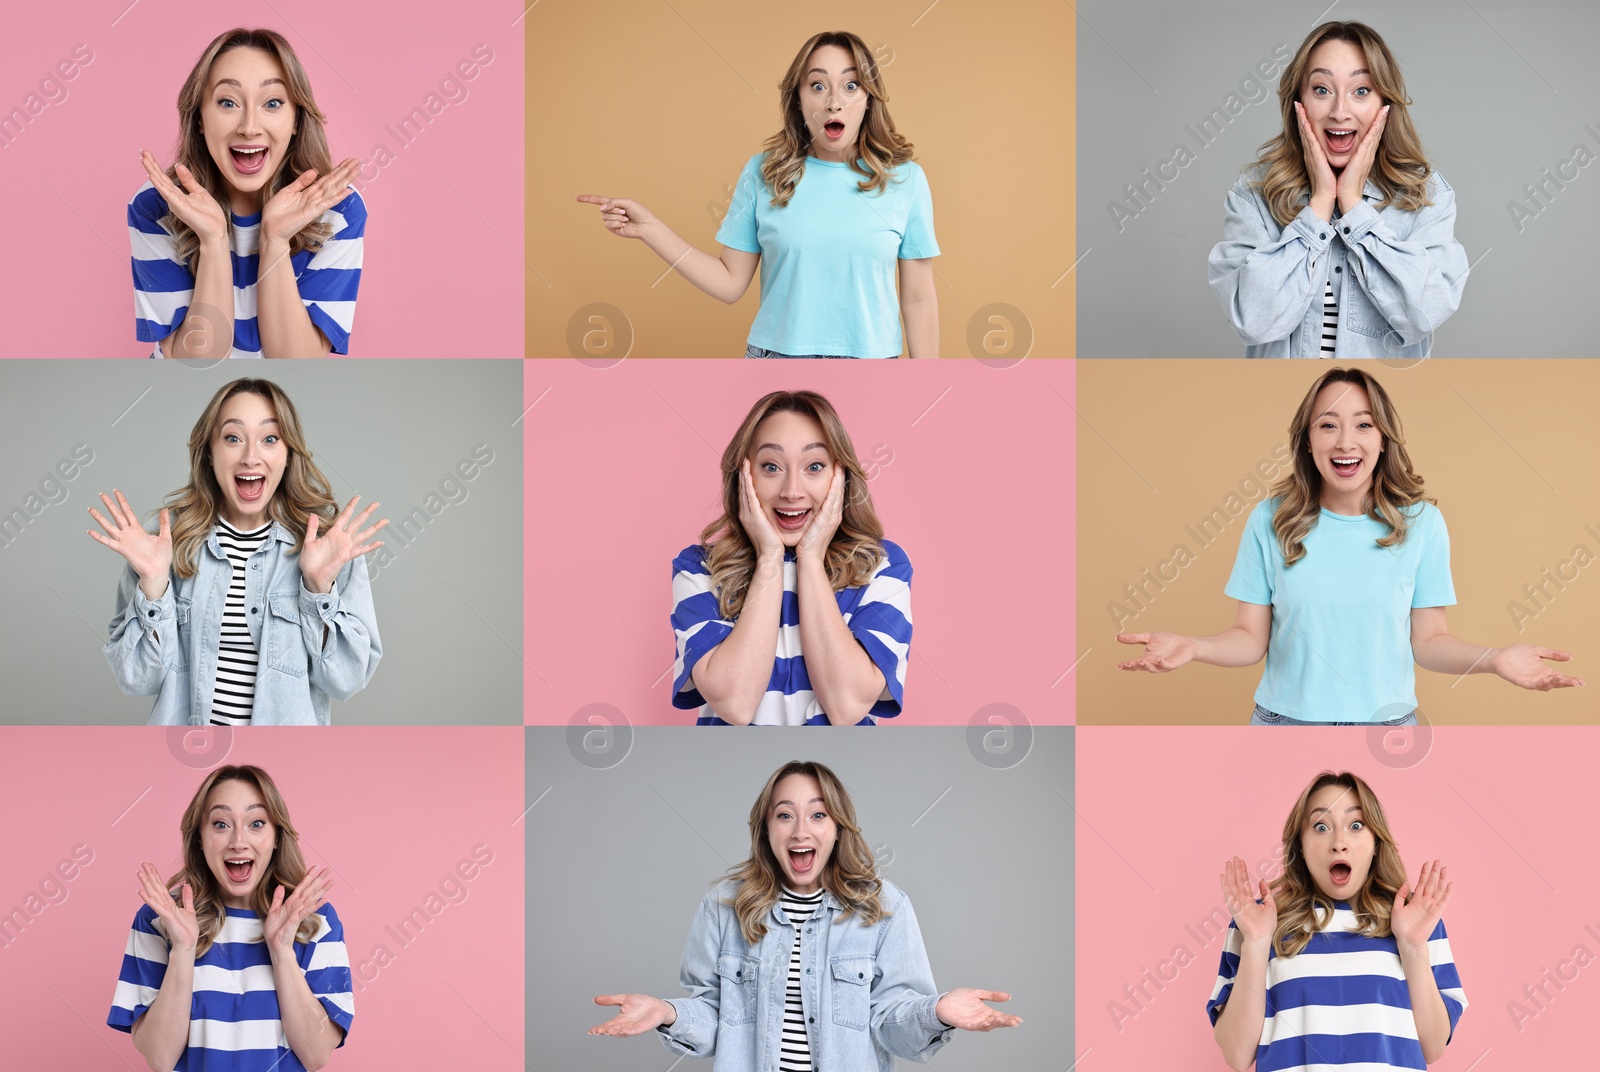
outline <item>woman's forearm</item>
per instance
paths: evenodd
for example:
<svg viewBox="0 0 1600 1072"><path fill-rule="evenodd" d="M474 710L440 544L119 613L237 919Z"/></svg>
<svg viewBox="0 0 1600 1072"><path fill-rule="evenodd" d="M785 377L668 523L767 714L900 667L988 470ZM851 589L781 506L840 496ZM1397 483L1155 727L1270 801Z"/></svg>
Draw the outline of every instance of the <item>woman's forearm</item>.
<svg viewBox="0 0 1600 1072"><path fill-rule="evenodd" d="M1472 644L1445 631L1422 637L1414 635L1412 641L1413 655L1417 664L1428 670L1441 673L1460 675L1472 673L1495 673L1493 657L1498 649Z"/></svg>
<svg viewBox="0 0 1600 1072"><path fill-rule="evenodd" d="M1265 1018L1266 969L1270 950L1270 938L1245 940L1241 947L1240 960L1228 1001L1219 1014L1214 1029L1214 1037L1229 1066L1237 1072L1243 1072L1255 1062Z"/></svg>
<svg viewBox="0 0 1600 1072"><path fill-rule="evenodd" d="M750 725L771 680L780 624L785 564L781 558L759 560L752 572L742 609L730 633L695 664L692 675L695 686L718 717L733 724Z"/></svg>
<svg viewBox="0 0 1600 1072"><path fill-rule="evenodd" d="M1253 665L1264 658L1268 645L1267 638L1235 625L1219 634L1193 638L1197 646L1195 661L1223 667L1235 668Z"/></svg>
<svg viewBox="0 0 1600 1072"><path fill-rule="evenodd" d="M799 627L807 674L817 700L832 725L855 725L865 718L884 689L885 679L844 621L823 561L818 557L802 556L797 561L797 600L799 608Z"/></svg>
<svg viewBox="0 0 1600 1072"><path fill-rule="evenodd" d="M343 1030L331 1021L320 1001L311 991L303 971L291 953L273 958L272 969L280 1016L288 1046L310 1072L314 1072L324 1066L343 1038Z"/></svg>
<svg viewBox="0 0 1600 1072"><path fill-rule="evenodd" d="M1450 1035L1449 1015L1432 971L1427 945L1419 947L1400 947L1399 952L1408 990L1414 1019L1425 1062L1431 1064L1443 1055Z"/></svg>
<svg viewBox="0 0 1600 1072"><path fill-rule="evenodd" d="M231 251L226 235L211 243L202 245L196 267L195 284L185 318L160 344L164 355L171 358L219 358L227 356L232 349L234 328L234 300Z"/></svg>
<svg viewBox="0 0 1600 1072"><path fill-rule="evenodd" d="M300 294L287 240L264 240L260 250L257 284L257 320L263 358L326 357L332 351L329 342L312 321Z"/></svg>
<svg viewBox="0 0 1600 1072"><path fill-rule="evenodd" d="M697 248L679 236L658 219L654 219L641 238L651 250L695 287L724 303L732 304L740 299L748 288L752 278L755 255L724 249L720 258ZM736 270L727 261L734 259L741 261L751 257L750 271Z"/></svg>
<svg viewBox="0 0 1600 1072"><path fill-rule="evenodd" d="M131 1035L134 1046L154 1072L170 1072L182 1057L188 1045L191 1020L194 976L194 950L182 951L173 947L169 952L167 965L158 994L143 1014L132 1026Z"/></svg>
<svg viewBox="0 0 1600 1072"><path fill-rule="evenodd" d="M937 298L931 294L923 300L901 303L905 330L907 356L912 359L940 357L940 345Z"/></svg>

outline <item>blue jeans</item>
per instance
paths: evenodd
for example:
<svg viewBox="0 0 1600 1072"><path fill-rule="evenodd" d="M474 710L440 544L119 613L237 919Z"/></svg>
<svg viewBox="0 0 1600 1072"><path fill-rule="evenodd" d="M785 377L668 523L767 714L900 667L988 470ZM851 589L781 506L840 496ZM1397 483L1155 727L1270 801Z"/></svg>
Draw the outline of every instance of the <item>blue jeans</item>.
<svg viewBox="0 0 1600 1072"><path fill-rule="evenodd" d="M764 349L753 345L748 345L744 358L750 359L851 359L843 355L792 355Z"/></svg>
<svg viewBox="0 0 1600 1072"><path fill-rule="evenodd" d="M1294 725L1301 726L1331 725L1336 726L1412 726L1418 724L1417 712L1413 711L1394 719L1376 722L1316 722L1296 719L1275 713L1263 708L1259 705L1255 705L1249 725L1254 726Z"/></svg>

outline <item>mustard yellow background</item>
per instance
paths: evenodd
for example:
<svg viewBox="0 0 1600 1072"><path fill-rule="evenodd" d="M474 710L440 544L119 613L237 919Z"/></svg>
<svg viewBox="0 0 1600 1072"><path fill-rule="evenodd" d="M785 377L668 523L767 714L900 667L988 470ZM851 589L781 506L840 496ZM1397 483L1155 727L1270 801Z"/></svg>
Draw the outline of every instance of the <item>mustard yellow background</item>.
<svg viewBox="0 0 1600 1072"><path fill-rule="evenodd" d="M722 0L541 1L525 15L527 58L527 355L535 358L576 356L566 330L575 312L595 302L613 306L627 321L613 325L620 339L632 330L631 357L741 357L758 304L759 277L739 303L727 306L693 288L639 241L619 239L604 230L597 207L575 202L578 193L634 198L688 241L714 255L717 224L743 164L780 125L777 84L804 40L823 30L851 30L875 49L887 87L891 115L929 177L940 256L936 260L942 357L972 357L967 328L981 308L1000 302L1020 311L1032 329L1031 357L1074 356L1074 182L1074 23L1072 6L1055 0L1003 4L921 0L881 3L748 4Z"/></svg>
<svg viewBox="0 0 1600 1072"><path fill-rule="evenodd" d="M1304 393L1329 362L1212 360L1078 362L1078 651L1091 649L1078 668L1078 723L1247 723L1262 665L1231 670L1196 663L1162 675L1119 671L1115 664L1144 650L1117 643L1112 603L1135 613L1120 629L1207 635L1231 626L1238 603L1224 594L1248 510L1264 496L1256 468L1263 460L1282 474L1273 452L1288 442L1287 427ZM1520 360L1426 361L1405 369L1363 364L1390 393L1402 420L1410 457L1447 522L1457 603L1446 612L1453 634L1486 647L1528 642L1572 651L1566 671L1591 683L1545 694L1521 690L1488 673L1458 678L1417 669L1419 709L1431 723L1564 724L1600 722L1600 436L1593 414L1600 382L1596 362ZM1239 515L1203 531L1198 524L1216 509ZM1542 612L1522 591L1527 584L1546 585ZM1576 575L1561 592L1547 582L1546 570ZM1507 605L1514 601L1538 615L1518 625ZM1189 565L1177 566L1174 551L1183 544L1195 557ZM1585 567L1572 560L1579 544L1595 559ZM1134 584L1143 612L1124 592Z"/></svg>

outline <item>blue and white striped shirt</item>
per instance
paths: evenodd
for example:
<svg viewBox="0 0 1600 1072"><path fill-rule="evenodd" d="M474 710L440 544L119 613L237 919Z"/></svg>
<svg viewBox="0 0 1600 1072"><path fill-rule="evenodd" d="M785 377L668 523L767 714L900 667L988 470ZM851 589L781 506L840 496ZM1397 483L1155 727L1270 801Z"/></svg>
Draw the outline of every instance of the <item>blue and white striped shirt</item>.
<svg viewBox="0 0 1600 1072"><path fill-rule="evenodd" d="M298 289L313 324L323 332L335 353L347 354L361 274L367 213L360 195L352 187L346 197L321 217L334 231L319 251L300 250L290 258ZM186 264L178 259L176 237L159 222L170 213L167 204L148 180L129 203L127 218L132 253L137 339L156 344L181 326L191 303L196 280ZM257 287L260 214L242 216L231 213L234 334L230 357L257 358L262 356L257 317ZM162 357L159 345L151 356Z"/></svg>
<svg viewBox="0 0 1600 1072"><path fill-rule="evenodd" d="M195 963L188 1046L174 1072L305 1072L305 1067L289 1048L282 1024L270 957L263 939L263 920L252 911L229 908L219 937ZM110 1027L128 1032L158 995L165 974L170 947L163 925L149 906L142 906L136 914L108 1019ZM318 908L319 928L309 943L296 942L293 951L312 993L317 996L331 1021L348 1033L354 1014L352 979L341 924L331 904Z"/></svg>
<svg viewBox="0 0 1600 1072"><path fill-rule="evenodd" d="M897 716L902 709L912 627L910 600L911 565L902 548L887 540L881 540L885 555L864 585L834 592L844 622L883 674L886 687L859 725L873 725L876 718ZM729 635L736 621L721 617L702 546L694 545L681 552L673 562L673 624L677 645L672 703L676 708L699 709L698 725L725 725L694 685L692 674L695 664ZM773 670L766 692L757 709L751 725L829 725L812 689L801 650L796 563L791 549L785 553L783 594Z"/></svg>
<svg viewBox="0 0 1600 1072"><path fill-rule="evenodd" d="M1343 902L1337 902L1329 924L1297 955L1283 959L1272 949L1267 964L1265 1017L1255 1063L1256 1072L1375 1072L1390 1069L1422 1069L1426 1067L1395 937L1360 936L1356 914ZM1447 1011L1452 1035L1467 1003L1441 919L1428 942L1431 969ZM1213 1025L1230 997L1239 965L1242 940L1236 924L1230 922L1218 976L1206 1009Z"/></svg>

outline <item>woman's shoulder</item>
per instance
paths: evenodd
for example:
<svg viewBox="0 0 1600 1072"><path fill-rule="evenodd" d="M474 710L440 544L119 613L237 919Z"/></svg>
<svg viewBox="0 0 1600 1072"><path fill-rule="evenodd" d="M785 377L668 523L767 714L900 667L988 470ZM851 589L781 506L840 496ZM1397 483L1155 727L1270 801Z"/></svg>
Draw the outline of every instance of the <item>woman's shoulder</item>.
<svg viewBox="0 0 1600 1072"><path fill-rule="evenodd" d="M1232 192L1243 195L1260 197L1260 185L1265 179L1268 169L1266 165L1258 163L1254 163L1241 170L1232 186Z"/></svg>
<svg viewBox="0 0 1600 1072"><path fill-rule="evenodd" d="M894 883L886 878L880 878L879 901L884 909L892 913L896 908L910 905L910 899L908 894Z"/></svg>
<svg viewBox="0 0 1600 1072"><path fill-rule="evenodd" d="M880 564L880 569L892 569L898 566L909 566L909 557L901 546L883 537L878 541L883 550L884 559Z"/></svg>
<svg viewBox="0 0 1600 1072"><path fill-rule="evenodd" d="M336 231L333 237L344 240L362 237L368 212L361 194L353 186L347 188L345 197L324 214L337 216L342 224Z"/></svg>
<svg viewBox="0 0 1600 1072"><path fill-rule="evenodd" d="M673 561L672 567L674 575L683 572L699 574L710 574L706 562L706 548L698 542L685 548L676 555Z"/></svg>
<svg viewBox="0 0 1600 1072"><path fill-rule="evenodd" d="M139 226L141 230L160 229L157 221L170 214L165 200L150 181L146 180L129 200L129 224Z"/></svg>
<svg viewBox="0 0 1600 1072"><path fill-rule="evenodd" d="M1438 170L1430 170L1426 183L1426 195L1429 200L1437 202L1443 194L1453 194L1453 189Z"/></svg>
<svg viewBox="0 0 1600 1072"><path fill-rule="evenodd" d="M1402 512L1410 524L1416 527L1444 527L1444 519L1442 513L1435 504L1426 500L1420 500L1401 508Z"/></svg>

